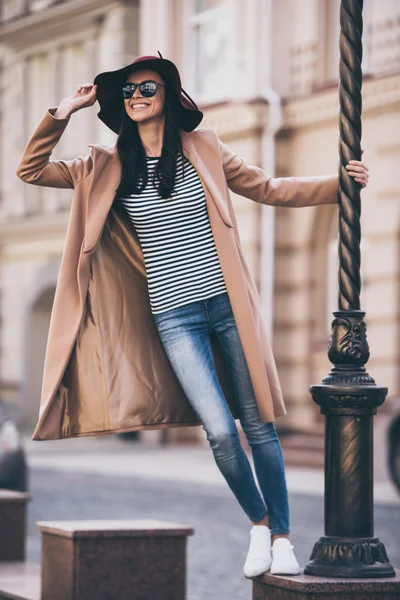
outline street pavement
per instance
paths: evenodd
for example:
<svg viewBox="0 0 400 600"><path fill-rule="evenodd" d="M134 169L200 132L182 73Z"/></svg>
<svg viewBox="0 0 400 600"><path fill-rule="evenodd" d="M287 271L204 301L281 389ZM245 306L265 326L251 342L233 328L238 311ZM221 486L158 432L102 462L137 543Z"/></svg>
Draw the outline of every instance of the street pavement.
<svg viewBox="0 0 400 600"><path fill-rule="evenodd" d="M28 506L28 527L27 560L40 563L40 538L35 526L36 521L79 519L113 519L152 518L182 523L195 529L194 536L188 537L187 556L187 600L251 600L251 582L243 576L242 569L248 546L250 523L217 469L211 451L206 446L162 446L152 443L122 440L117 436L100 436L65 440L35 442L26 437L25 444L30 472L30 491L32 499ZM292 539L301 566L306 563L313 545L323 533L323 473L314 470L287 468L287 475L291 511ZM386 481L375 496L375 533L385 545L393 566L400 568L400 546L397 538L400 528L400 501L393 488Z"/></svg>

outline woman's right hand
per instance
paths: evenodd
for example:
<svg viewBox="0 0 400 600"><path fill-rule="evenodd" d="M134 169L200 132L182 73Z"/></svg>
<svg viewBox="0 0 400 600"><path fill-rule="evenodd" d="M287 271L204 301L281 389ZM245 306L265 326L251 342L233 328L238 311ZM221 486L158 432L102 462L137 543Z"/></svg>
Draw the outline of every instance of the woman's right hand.
<svg viewBox="0 0 400 600"><path fill-rule="evenodd" d="M96 102L96 96L97 86L91 83L86 83L77 87L76 91L71 95L62 100L53 116L57 118L68 118L73 113L85 107L91 106Z"/></svg>

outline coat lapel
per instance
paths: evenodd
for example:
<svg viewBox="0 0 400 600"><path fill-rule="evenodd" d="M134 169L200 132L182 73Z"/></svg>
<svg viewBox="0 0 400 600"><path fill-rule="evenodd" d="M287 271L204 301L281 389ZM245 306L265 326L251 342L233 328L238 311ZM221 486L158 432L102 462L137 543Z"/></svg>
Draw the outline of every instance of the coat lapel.
<svg viewBox="0 0 400 600"><path fill-rule="evenodd" d="M92 144L95 149L93 170L94 174L88 197L88 210L85 237L84 253L89 252L94 249L99 239L109 212L114 200L121 176L121 164L116 146L106 150L102 147ZM198 147L190 133L182 132L182 142L184 153L198 173L205 190L207 204L214 203L224 223L229 227L233 227L227 204L224 200L224 185L219 157L212 156L207 145L202 152L201 146Z"/></svg>
<svg viewBox="0 0 400 600"><path fill-rule="evenodd" d="M233 227L232 221L229 213L227 204L224 200L223 187L224 183L221 179L221 173L219 157L214 157L210 152L208 147L202 151L200 145L196 144L193 138L193 134L184 132L182 135L182 142L184 153L193 165L198 173L206 193L207 204L212 201L216 206L222 219L227 226Z"/></svg>
<svg viewBox="0 0 400 600"><path fill-rule="evenodd" d="M96 148L93 167L94 173L92 184L89 191L88 198L88 210L85 234L85 239L84 252L90 252L96 245L99 239L109 212L113 203L116 191L120 182L122 169L117 150L106 152L97 148L95 144L92 145Z"/></svg>

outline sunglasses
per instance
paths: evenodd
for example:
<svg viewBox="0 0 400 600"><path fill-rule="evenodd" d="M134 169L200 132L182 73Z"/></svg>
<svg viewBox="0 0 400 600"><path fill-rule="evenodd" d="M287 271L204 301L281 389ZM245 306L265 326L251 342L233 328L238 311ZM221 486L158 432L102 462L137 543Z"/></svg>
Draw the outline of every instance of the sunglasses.
<svg viewBox="0 0 400 600"><path fill-rule="evenodd" d="M131 82L127 83L121 88L124 99L128 99L132 97L138 87L142 96L147 98L152 97L156 94L158 86L166 87L164 85L157 82L151 81L145 81L138 84Z"/></svg>

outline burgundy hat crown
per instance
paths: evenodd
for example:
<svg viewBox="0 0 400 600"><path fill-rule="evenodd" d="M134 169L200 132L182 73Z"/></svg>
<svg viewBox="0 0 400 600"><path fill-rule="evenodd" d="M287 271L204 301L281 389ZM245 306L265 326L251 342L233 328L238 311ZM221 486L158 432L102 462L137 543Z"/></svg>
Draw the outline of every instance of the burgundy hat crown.
<svg viewBox="0 0 400 600"><path fill-rule="evenodd" d="M140 56L131 63L120 69L101 73L95 77L94 82L97 87L97 99L100 105L100 110L97 115L111 130L118 134L120 129L124 107L121 97L121 88L128 74L141 69L149 69L158 72L175 93L180 105L180 125L183 130L190 131L196 128L203 118L203 114L192 99L182 87L180 75L176 65L171 61L162 57L161 53L158 51L159 56Z"/></svg>

